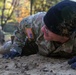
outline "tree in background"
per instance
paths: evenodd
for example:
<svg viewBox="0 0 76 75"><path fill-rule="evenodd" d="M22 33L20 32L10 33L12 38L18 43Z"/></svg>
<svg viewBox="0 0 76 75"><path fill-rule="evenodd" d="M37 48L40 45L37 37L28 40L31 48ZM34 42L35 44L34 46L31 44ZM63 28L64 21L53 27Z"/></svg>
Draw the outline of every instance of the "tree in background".
<svg viewBox="0 0 76 75"><path fill-rule="evenodd" d="M52 6L56 4L56 3L62 1L60 0L30 0L30 13L33 14L38 13L36 12L46 11Z"/></svg>
<svg viewBox="0 0 76 75"><path fill-rule="evenodd" d="M3 30L4 24L5 26L7 22L9 22L7 21L11 19L13 15L15 10L19 4L19 0L2 0L0 1L2 5L0 8L2 9L0 9L1 13L0 16L1 14L1 24Z"/></svg>
<svg viewBox="0 0 76 75"><path fill-rule="evenodd" d="M30 0L30 15L32 15L32 11L33 1L35 0Z"/></svg>
<svg viewBox="0 0 76 75"><path fill-rule="evenodd" d="M5 26L7 22L11 19L15 21L15 20L19 22L23 19L23 18L36 13L38 12L47 11L50 7L54 5L58 2L62 0L0 0L0 9L1 23L2 29L4 26L4 24Z"/></svg>
<svg viewBox="0 0 76 75"><path fill-rule="evenodd" d="M26 17L30 15L30 1L28 0L21 0L19 3L19 5L15 11L16 19L19 23L24 17Z"/></svg>

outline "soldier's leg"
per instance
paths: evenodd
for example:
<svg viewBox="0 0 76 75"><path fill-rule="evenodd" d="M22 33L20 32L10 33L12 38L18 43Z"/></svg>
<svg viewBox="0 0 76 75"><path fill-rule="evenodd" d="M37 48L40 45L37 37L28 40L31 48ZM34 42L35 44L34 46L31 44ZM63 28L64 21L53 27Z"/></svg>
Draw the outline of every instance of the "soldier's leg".
<svg viewBox="0 0 76 75"><path fill-rule="evenodd" d="M8 53L9 52L12 45L11 41L8 41L3 44L5 45L0 46L0 54Z"/></svg>

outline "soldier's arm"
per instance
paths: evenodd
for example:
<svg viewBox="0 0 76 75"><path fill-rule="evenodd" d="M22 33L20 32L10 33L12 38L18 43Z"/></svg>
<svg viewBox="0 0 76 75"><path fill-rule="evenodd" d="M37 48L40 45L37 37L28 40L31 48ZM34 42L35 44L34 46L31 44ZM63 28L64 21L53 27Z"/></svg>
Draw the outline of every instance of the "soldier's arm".
<svg viewBox="0 0 76 75"><path fill-rule="evenodd" d="M11 47L10 51L14 51L19 53L20 54L21 54L23 46L25 45L26 35L24 31L26 29L24 29L26 25L24 21L25 20L22 20L14 34L15 36L12 47Z"/></svg>

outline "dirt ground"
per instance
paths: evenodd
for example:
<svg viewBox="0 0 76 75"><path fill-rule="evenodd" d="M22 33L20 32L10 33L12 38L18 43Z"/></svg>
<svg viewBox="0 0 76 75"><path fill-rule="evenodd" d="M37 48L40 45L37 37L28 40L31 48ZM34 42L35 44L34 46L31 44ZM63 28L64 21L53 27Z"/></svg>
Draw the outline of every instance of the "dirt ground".
<svg viewBox="0 0 76 75"><path fill-rule="evenodd" d="M1 54L0 56L0 75L76 75L76 70L71 69L69 65L67 64L67 60L69 59L58 59L46 57L42 56L38 54L34 54L34 55L19 57L15 57L14 59L3 59Z"/></svg>
<svg viewBox="0 0 76 75"><path fill-rule="evenodd" d="M70 59L63 59L65 58L60 59L59 57L59 59L46 57L42 56L38 54L34 54L34 55L19 57L15 57L14 59L3 59L1 54L0 56L0 75L76 75L76 70L71 69L70 65L67 64L67 61ZM10 38L10 36L6 36L8 37L5 39L9 40Z"/></svg>

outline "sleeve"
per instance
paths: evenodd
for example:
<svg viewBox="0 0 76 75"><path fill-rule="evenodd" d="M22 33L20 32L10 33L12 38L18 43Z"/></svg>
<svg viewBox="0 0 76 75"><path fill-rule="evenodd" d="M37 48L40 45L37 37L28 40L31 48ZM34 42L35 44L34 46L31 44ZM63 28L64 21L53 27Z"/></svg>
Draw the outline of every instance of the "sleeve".
<svg viewBox="0 0 76 75"><path fill-rule="evenodd" d="M19 53L20 55L22 52L22 47L25 45L27 38L26 34L24 32L26 27L27 28L32 28L35 36L34 40L35 38L36 40L36 38L40 32L41 26L43 25L42 20L43 17L45 13L41 13L43 12L39 13L38 13L27 17L22 20L19 25L17 30L15 32L15 38L12 48L11 47L10 51L15 51Z"/></svg>
<svg viewBox="0 0 76 75"><path fill-rule="evenodd" d="M27 23L26 25L27 21L26 23L27 19L26 21L27 18L26 18L22 20L19 25L17 29L14 33L15 37L13 44L10 50L10 51L14 51L19 53L20 55L22 53L22 49L25 44L25 42L27 38L26 39L26 34L24 32L25 27L27 27Z"/></svg>

